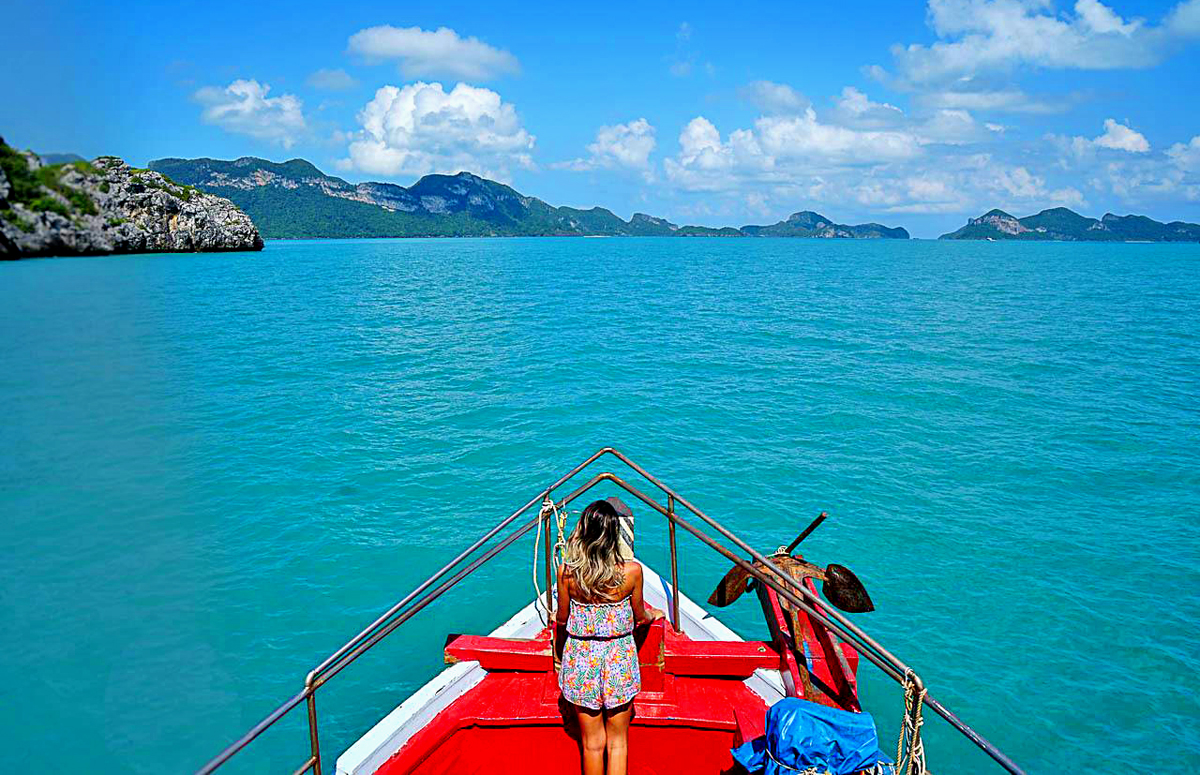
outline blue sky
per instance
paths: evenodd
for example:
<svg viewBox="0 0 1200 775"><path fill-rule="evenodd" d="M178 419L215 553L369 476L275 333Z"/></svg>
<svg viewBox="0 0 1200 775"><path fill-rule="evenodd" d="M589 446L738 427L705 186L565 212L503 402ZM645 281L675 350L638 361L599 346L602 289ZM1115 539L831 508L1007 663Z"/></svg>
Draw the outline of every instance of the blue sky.
<svg viewBox="0 0 1200 775"><path fill-rule="evenodd" d="M0 32L6 71L6 98L0 106L0 133L12 144L37 150L119 155L138 165L163 156L306 158L332 175L409 184L422 174L469 169L556 204L607 206L625 218L639 210L681 223L723 224L769 223L806 208L847 223L874 220L933 237L996 205L1021 216L1060 203L1094 217L1109 211L1200 222L1200 0L1179 2L1010 0L747 4L364 3L35 3L17 0Z"/></svg>

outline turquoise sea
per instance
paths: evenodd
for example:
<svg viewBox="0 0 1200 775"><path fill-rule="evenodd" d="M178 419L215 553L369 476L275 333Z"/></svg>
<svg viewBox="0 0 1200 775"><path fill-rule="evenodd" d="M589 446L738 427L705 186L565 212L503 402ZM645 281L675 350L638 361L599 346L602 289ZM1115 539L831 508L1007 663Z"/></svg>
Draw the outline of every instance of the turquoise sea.
<svg viewBox="0 0 1200 775"><path fill-rule="evenodd" d="M1200 246L754 240L511 239L271 242L262 254L143 256L22 261L0 266L0 648L0 755L9 770L42 773L191 772L301 686L306 671L481 533L599 446L613 444L765 551L787 542L821 509L832 517L804 546L810 559L847 564L865 581L879 609L857 620L923 674L933 693L1032 772L1193 772L1200 762ZM445 634L489 630L530 599L532 540L525 539L338 676L319 696L326 771L349 743L441 668ZM305 720L297 713L232 764L228 772L290 772L307 757ZM928 764L938 774L1001 771L939 719L927 713ZM722 559L689 537L682 540L681 587L701 602L727 568ZM862 693L889 751L900 723L900 692L865 664ZM640 556L665 571L664 527L639 508ZM750 597L721 616L748 638L766 635Z"/></svg>

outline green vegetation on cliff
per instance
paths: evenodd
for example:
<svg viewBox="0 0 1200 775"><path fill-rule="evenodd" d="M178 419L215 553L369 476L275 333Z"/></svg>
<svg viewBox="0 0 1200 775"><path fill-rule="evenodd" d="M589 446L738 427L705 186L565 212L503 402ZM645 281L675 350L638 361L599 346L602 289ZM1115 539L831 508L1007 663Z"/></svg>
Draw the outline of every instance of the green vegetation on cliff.
<svg viewBox="0 0 1200 775"><path fill-rule="evenodd" d="M93 162L72 158L48 165L35 153L17 151L0 140L0 260L26 257L180 251L237 250L259 250L263 241L248 217L228 201L175 183L158 172L134 169L117 157L99 157Z"/></svg>
<svg viewBox="0 0 1200 775"><path fill-rule="evenodd" d="M684 226L678 229L674 232L674 236L685 237L743 237L747 236L743 231L730 227L726 227Z"/></svg>
<svg viewBox="0 0 1200 775"><path fill-rule="evenodd" d="M1 209L11 210L11 203L19 203L36 212L54 212L67 217L77 212L93 216L97 211L94 201L85 191L62 183L62 173L70 168L86 175L98 175L96 168L86 161L74 161L42 166L34 169L26 156L0 141L0 168L12 187ZM53 195L58 194L65 202ZM19 224L18 220L8 219Z"/></svg>
<svg viewBox="0 0 1200 775"><path fill-rule="evenodd" d="M163 159L152 162L149 167L180 182L229 199L249 214L265 237L470 237L517 236L768 236L856 238L871 237L909 238L907 231L874 225L840 226L814 213L801 213L774 226L728 227L677 226L663 219L637 213L627 222L605 208L556 207L534 197L525 196L508 186L464 172L453 175L426 175L410 187L374 182L354 184L324 173L302 158L280 163L249 157L231 161L208 159ZM821 225L807 228L789 224L800 215L816 218Z"/></svg>

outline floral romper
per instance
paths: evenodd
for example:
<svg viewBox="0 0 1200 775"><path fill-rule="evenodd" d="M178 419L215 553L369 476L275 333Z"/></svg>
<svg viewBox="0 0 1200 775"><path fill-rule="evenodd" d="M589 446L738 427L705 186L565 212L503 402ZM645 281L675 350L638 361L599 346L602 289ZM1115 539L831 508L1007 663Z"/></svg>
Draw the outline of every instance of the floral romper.
<svg viewBox="0 0 1200 775"><path fill-rule="evenodd" d="M633 636L634 622L631 597L615 603L582 603L571 599L567 628L568 637L563 652L559 681L563 697L573 704L592 709L613 708L629 703L640 690L641 682L635 642Z"/></svg>

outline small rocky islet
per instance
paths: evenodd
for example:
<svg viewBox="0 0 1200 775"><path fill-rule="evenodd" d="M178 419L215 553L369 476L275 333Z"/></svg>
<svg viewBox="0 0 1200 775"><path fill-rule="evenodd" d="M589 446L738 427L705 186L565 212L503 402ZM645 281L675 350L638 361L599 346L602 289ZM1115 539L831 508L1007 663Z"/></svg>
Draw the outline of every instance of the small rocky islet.
<svg viewBox="0 0 1200 775"><path fill-rule="evenodd" d="M159 172L134 168L115 156L102 156L90 162L75 160L46 165L36 153L17 151L0 140L0 260L27 257L169 252L261 251L263 240L249 216L227 199L176 183Z"/></svg>

